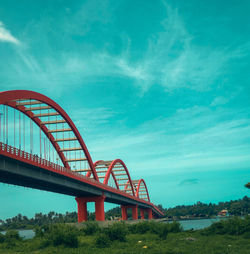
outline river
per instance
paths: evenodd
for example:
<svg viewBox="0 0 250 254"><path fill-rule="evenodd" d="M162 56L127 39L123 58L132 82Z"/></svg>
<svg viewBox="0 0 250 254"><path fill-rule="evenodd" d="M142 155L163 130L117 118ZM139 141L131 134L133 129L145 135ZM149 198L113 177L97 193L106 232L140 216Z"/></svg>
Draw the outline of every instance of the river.
<svg viewBox="0 0 250 254"><path fill-rule="evenodd" d="M192 229L196 230L198 229L202 229L210 226L212 223L217 222L223 219L227 219L225 218L215 218L213 219L205 219L189 220L182 220L178 222L182 225L182 226L184 230L188 230Z"/></svg>

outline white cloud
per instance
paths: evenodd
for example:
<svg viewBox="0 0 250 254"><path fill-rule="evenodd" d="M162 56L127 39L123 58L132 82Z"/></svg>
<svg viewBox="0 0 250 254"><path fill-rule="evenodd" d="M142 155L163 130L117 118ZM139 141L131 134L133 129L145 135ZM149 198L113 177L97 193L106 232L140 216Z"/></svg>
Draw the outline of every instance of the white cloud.
<svg viewBox="0 0 250 254"><path fill-rule="evenodd" d="M12 35L10 31L7 30L2 22L0 20L0 41L4 41L16 44L18 44L16 45L20 44L20 41Z"/></svg>
<svg viewBox="0 0 250 254"><path fill-rule="evenodd" d="M214 99L211 103L210 105L213 106L223 105L227 103L229 103L227 102L231 99L230 98L226 98L222 96L221 96L214 98Z"/></svg>
<svg viewBox="0 0 250 254"><path fill-rule="evenodd" d="M97 108L89 108L73 109L71 115L72 119L77 119L73 121L79 129L85 129L86 127L89 129L96 128L100 126L110 122L112 118L116 116L117 112L109 108L101 107Z"/></svg>
<svg viewBox="0 0 250 254"><path fill-rule="evenodd" d="M249 143L250 139L250 119L246 118L227 120L221 120L227 116L225 112L220 110L212 111L207 108L194 107L189 109L177 111L172 117L157 119L147 122L131 131L125 129L121 129L114 123L110 132L110 127L97 128L92 131L92 135L88 134L88 147L94 160L119 158L123 159L131 171L133 177L141 175L159 174L195 171L200 172L208 170L233 170L250 166L250 161L249 153L250 149ZM234 115L235 111L230 113Z"/></svg>
<svg viewBox="0 0 250 254"><path fill-rule="evenodd" d="M69 52L64 51L58 55L48 54L48 52L54 52L48 47L44 55L37 56L33 56L29 48L23 48L18 51L19 60L11 62L17 74L15 77L11 76L7 76L9 86L13 85L16 89L17 80L23 80L23 84L30 86L45 87L53 94L56 90L58 95L63 91L71 86L77 87L94 82L104 77L119 78L125 78L130 80L127 82L141 88L142 93L146 91L153 85L161 85L166 91L184 88L201 91L209 90L212 86L217 86L222 75L226 71L226 67L230 60L237 58L241 58L248 54L250 44L243 45L234 51L222 48L197 47L194 42L192 34L190 34L177 9L173 9L169 5L162 1L166 13L165 18L161 23L161 31L148 35L148 40L145 41L146 49L142 56L135 58L133 54L135 48L131 48L131 41L135 38L131 38L124 32L120 33L120 38L123 39L122 47L119 53L111 54L105 45L97 50L91 45L86 45L75 52L73 47ZM85 36L90 31L93 24L101 24L105 26L114 25L116 3L111 7L107 1L103 1L101 5L96 5L96 1L87 1L72 18L70 21L60 20L60 27L55 25L54 29L63 27L64 31L68 36L77 34L80 36ZM11 42L18 44L20 42L15 38L5 29L1 22L0 27L5 33L5 37ZM46 30L47 23L36 23L35 30ZM212 107L219 103L226 103L221 100L212 102ZM107 38L107 44L113 45L112 39ZM48 83L53 85L48 88ZM104 11L110 8L110 12ZM113 28L107 27L107 30Z"/></svg>

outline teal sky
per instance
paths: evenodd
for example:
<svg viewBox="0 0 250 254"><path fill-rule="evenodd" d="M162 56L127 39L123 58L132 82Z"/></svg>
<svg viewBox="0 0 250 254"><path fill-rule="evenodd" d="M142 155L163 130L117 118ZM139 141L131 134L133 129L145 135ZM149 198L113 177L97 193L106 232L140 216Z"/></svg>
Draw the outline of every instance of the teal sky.
<svg viewBox="0 0 250 254"><path fill-rule="evenodd" d="M82 135L94 161L100 159L123 158L129 169L133 179L144 177L148 186L152 201L168 207L180 204L190 204L198 201L207 202L216 202L240 198L250 193L243 185L250 180L250 45L250 1L237 1L191 0L187 1L129 0L52 1L38 0L26 1L0 0L0 90L21 89L33 90L49 96L61 105L72 118ZM19 187L0 184L0 219L22 213L32 217L35 212L47 212L53 210L59 212L76 211L76 204L72 197Z"/></svg>

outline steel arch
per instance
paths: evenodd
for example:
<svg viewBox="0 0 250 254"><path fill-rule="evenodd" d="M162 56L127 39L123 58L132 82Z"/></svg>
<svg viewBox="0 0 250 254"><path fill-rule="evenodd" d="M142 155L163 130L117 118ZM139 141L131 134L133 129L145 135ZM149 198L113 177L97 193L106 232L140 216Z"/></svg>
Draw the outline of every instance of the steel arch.
<svg viewBox="0 0 250 254"><path fill-rule="evenodd" d="M105 176L105 178L103 183L106 184L107 184L110 177L111 173L113 173L113 175L116 179L117 182L117 179L118 181L117 176L113 170L114 168L117 164L121 164L123 167L126 173L128 178L127 181L128 182L129 182L133 196L135 196L134 188L132 182L129 172L124 162L120 159L116 159L114 160L113 160L109 167L107 172ZM127 187L127 182L125 186L124 187L124 190L127 191L127 188L125 188L126 185ZM119 185L119 189L120 189L120 185L118 184Z"/></svg>
<svg viewBox="0 0 250 254"><path fill-rule="evenodd" d="M113 177L116 187L116 188L124 191L134 196L135 196L134 188L132 182L129 172L125 164L122 160L118 159L116 159L112 161L108 161L100 160L95 162L94 165L99 181L103 183L104 184L108 185L109 180L111 175ZM91 174L89 171L87 175L89 178ZM125 177L126 178L120 178L121 175ZM119 174L120 171L123 174Z"/></svg>
<svg viewBox="0 0 250 254"><path fill-rule="evenodd" d="M141 180L133 180L134 189L136 190L136 197L141 198L150 202L150 199L147 187L145 182L144 179L139 179ZM144 197L139 197L142 196Z"/></svg>
<svg viewBox="0 0 250 254"><path fill-rule="evenodd" d="M21 112L30 118L40 128L50 141L57 152L63 164L66 168L70 169L70 166L66 158L64 152L60 148L54 137L46 126L40 119L40 118L35 116L35 115L30 109L25 107L20 101L24 101L33 100L38 102L38 103L47 105L57 112L64 120L68 125L75 136L80 145L80 147L84 154L89 165L90 169L89 169L93 175L95 180L98 180L98 176L97 176L93 162L86 146L78 130L71 119L68 115L57 103L46 96L39 93L27 90L12 90L10 91L0 92L0 104L6 105L11 107Z"/></svg>

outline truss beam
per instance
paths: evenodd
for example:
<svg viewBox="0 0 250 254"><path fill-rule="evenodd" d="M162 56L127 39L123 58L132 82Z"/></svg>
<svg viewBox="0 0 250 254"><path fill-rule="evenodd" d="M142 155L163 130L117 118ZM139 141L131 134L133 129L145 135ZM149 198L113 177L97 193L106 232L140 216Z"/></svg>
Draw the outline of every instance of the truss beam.
<svg viewBox="0 0 250 254"><path fill-rule="evenodd" d="M66 162L72 162L81 161L85 161L88 159L84 158L77 158L73 159L67 159Z"/></svg>
<svg viewBox="0 0 250 254"><path fill-rule="evenodd" d="M60 151L65 152L71 151L75 151L82 150L82 148L80 147L74 147L70 148L64 148L60 149Z"/></svg>
<svg viewBox="0 0 250 254"><path fill-rule="evenodd" d="M50 133L54 133L65 132L69 132L73 130L69 128L66 129L56 129L52 130L52 129L47 131Z"/></svg>
<svg viewBox="0 0 250 254"><path fill-rule="evenodd" d="M55 116L59 115L59 113L57 112L53 112L51 113L47 113L35 114L34 117L42 117Z"/></svg>
<svg viewBox="0 0 250 254"><path fill-rule="evenodd" d="M55 124L66 123L66 121L64 120L56 120L54 121L47 121L41 122L42 125L51 124Z"/></svg>
<svg viewBox="0 0 250 254"><path fill-rule="evenodd" d="M73 138L68 138L56 139L53 141L58 142L70 141L74 141L78 139L75 137L71 137ZM60 148L60 150L61 150L61 149Z"/></svg>

